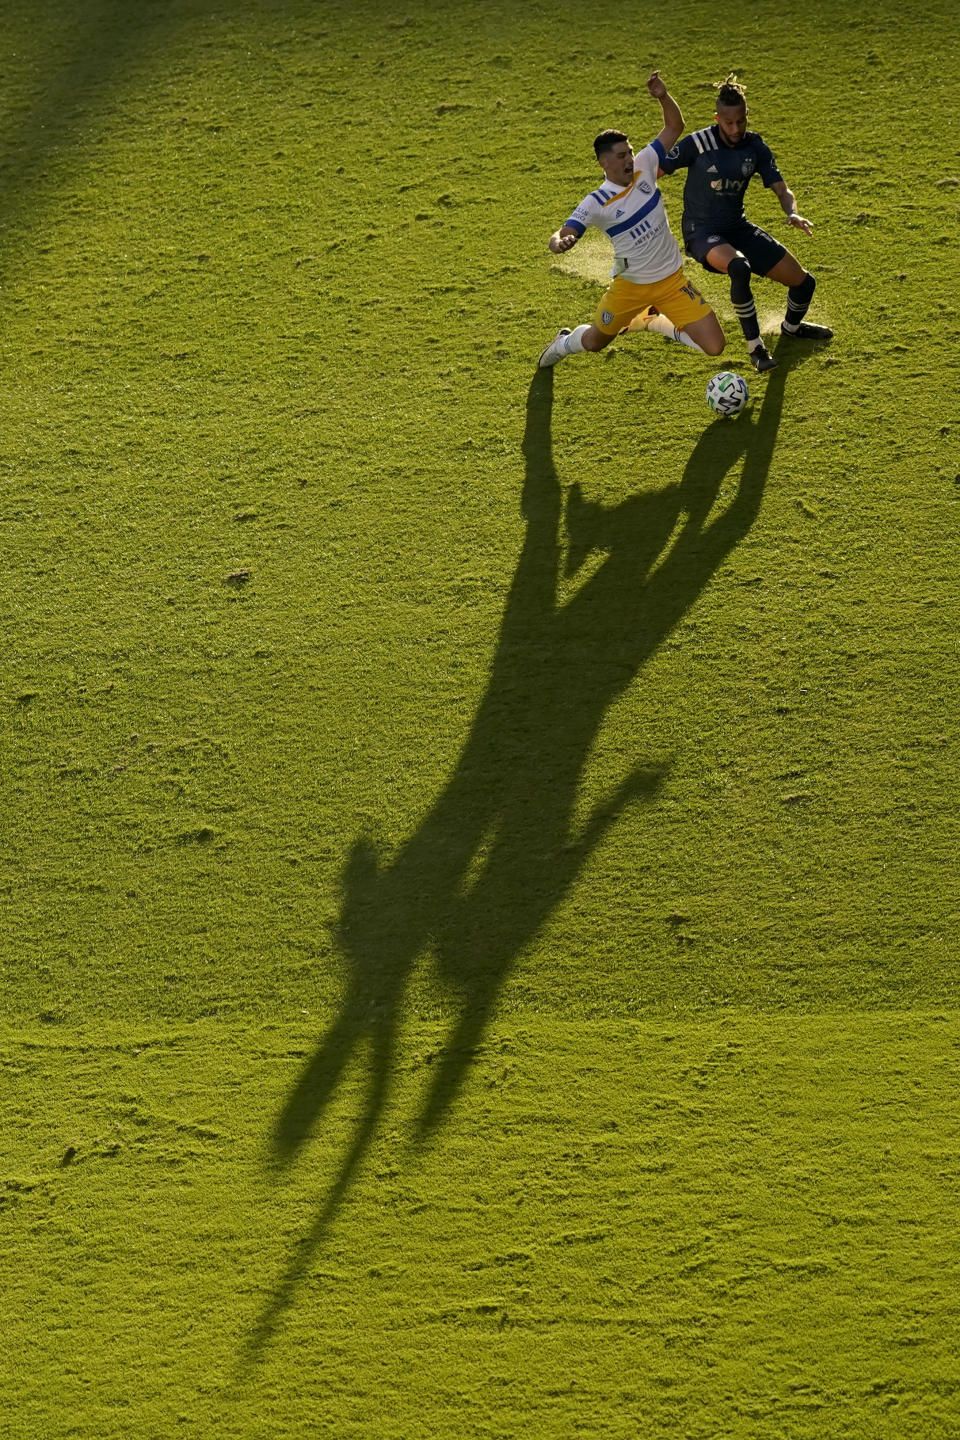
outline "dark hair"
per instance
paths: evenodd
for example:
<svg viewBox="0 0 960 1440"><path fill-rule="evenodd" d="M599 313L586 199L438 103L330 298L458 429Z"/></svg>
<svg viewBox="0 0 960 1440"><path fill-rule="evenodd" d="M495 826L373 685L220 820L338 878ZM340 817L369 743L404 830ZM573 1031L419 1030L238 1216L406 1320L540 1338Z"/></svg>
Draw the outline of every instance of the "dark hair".
<svg viewBox="0 0 960 1440"><path fill-rule="evenodd" d="M627 141L628 137L621 131L614 129L607 129L599 133L593 142L596 157L599 161L601 154L613 149L620 142Z"/></svg>
<svg viewBox="0 0 960 1440"><path fill-rule="evenodd" d="M746 104L745 88L734 73L729 73L723 82L714 82L717 89L717 104L736 107Z"/></svg>

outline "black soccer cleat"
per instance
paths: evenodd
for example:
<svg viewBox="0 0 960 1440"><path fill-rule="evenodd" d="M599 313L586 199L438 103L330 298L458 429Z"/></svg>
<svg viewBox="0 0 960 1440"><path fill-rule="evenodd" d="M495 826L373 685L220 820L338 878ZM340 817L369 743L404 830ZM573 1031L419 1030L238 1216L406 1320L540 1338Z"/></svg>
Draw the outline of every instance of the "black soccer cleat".
<svg viewBox="0 0 960 1440"><path fill-rule="evenodd" d="M834 332L828 327L809 322L802 321L795 330L789 330L783 322L781 326L781 333L784 337L814 340L828 340L832 338Z"/></svg>
<svg viewBox="0 0 960 1440"><path fill-rule="evenodd" d="M777 367L778 363L762 344L749 351L750 360L756 372L763 373Z"/></svg>

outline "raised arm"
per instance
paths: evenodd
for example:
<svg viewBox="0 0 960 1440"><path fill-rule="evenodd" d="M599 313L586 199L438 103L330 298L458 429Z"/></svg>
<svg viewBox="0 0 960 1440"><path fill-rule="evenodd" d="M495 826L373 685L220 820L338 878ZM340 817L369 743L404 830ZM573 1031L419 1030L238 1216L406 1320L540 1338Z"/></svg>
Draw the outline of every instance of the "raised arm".
<svg viewBox="0 0 960 1440"><path fill-rule="evenodd" d="M807 235L812 234L813 226L811 222L797 213L795 196L782 178L769 187L779 200L786 216L788 223L803 230Z"/></svg>
<svg viewBox="0 0 960 1440"><path fill-rule="evenodd" d="M683 116L676 102L668 92L658 70L654 71L647 80L647 88L651 96L659 101L663 114L663 126L657 138L662 145L665 152L673 148L685 128Z"/></svg>

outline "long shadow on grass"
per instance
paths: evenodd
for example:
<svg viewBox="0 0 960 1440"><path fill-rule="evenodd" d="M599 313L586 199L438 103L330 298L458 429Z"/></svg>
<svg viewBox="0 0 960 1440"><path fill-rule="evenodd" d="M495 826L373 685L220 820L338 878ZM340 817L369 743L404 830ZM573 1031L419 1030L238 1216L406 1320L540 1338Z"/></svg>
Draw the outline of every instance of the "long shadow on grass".
<svg viewBox="0 0 960 1440"><path fill-rule="evenodd" d="M254 1355L270 1334L344 1199L385 1109L395 1064L405 991L416 961L431 949L454 1000L456 1016L415 1127L419 1144L436 1132L460 1090L510 968L568 890L586 860L627 805L655 800L665 768L638 762L578 829L572 822L584 764L607 710L683 617L758 514L780 421L787 363L768 379L762 405L735 424L715 422L698 441L679 481L632 497L610 510L586 503L575 485L563 500L551 448L553 371L538 372L530 386L524 441L526 535L504 614L490 681L451 779L416 832L386 863L366 836L356 839L345 868L338 940L349 974L341 1011L302 1072L277 1121L271 1141L275 1160L287 1166L321 1120L350 1063L367 1052L367 1088L363 1111L333 1184L256 1328L249 1349ZM597 550L607 556L567 603L559 603L564 517L568 539L565 567L572 574ZM655 441L636 436L637 471L647 477L656 466ZM739 482L728 504L716 503L726 474L742 460Z"/></svg>

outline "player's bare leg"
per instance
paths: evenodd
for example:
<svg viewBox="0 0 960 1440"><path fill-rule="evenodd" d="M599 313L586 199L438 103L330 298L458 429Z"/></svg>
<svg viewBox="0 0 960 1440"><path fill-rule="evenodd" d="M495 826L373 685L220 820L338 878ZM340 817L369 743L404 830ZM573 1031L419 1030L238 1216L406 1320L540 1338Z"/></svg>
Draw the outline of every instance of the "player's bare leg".
<svg viewBox="0 0 960 1440"><path fill-rule="evenodd" d="M794 287L802 283L807 273L803 267L793 254L788 251L781 258L773 268L767 272L767 277L789 287Z"/></svg>
<svg viewBox="0 0 960 1440"><path fill-rule="evenodd" d="M667 316L661 314L652 306L626 328L649 329L685 344L708 355L718 356L725 347L725 337L716 315L712 312L678 330ZM561 330L555 339L541 354L539 364L541 368L551 367L570 355L583 352L596 353L604 349L618 337L614 334L609 334L594 325L583 325L572 331Z"/></svg>
<svg viewBox="0 0 960 1440"><path fill-rule="evenodd" d="M767 278L773 279L788 287L787 313L780 330L786 337L825 340L832 338L833 331L828 327L807 322L804 318L811 302L816 283L815 278L807 272L793 254L788 251L767 274Z"/></svg>
<svg viewBox="0 0 960 1440"><path fill-rule="evenodd" d="M627 332L644 331L660 334L670 340L676 341L707 355L719 355L725 347L725 337L716 316L713 312L680 328L676 327L671 319L652 305L633 318L627 328Z"/></svg>
<svg viewBox="0 0 960 1440"><path fill-rule="evenodd" d="M681 332L681 337L687 336L699 350L710 356L716 356L722 353L725 347L726 339L716 315L711 311L708 315L686 325Z"/></svg>
<svg viewBox="0 0 960 1440"><path fill-rule="evenodd" d="M603 331L593 324L586 328L581 341L583 350L593 353L599 352L611 344L616 337Z"/></svg>

